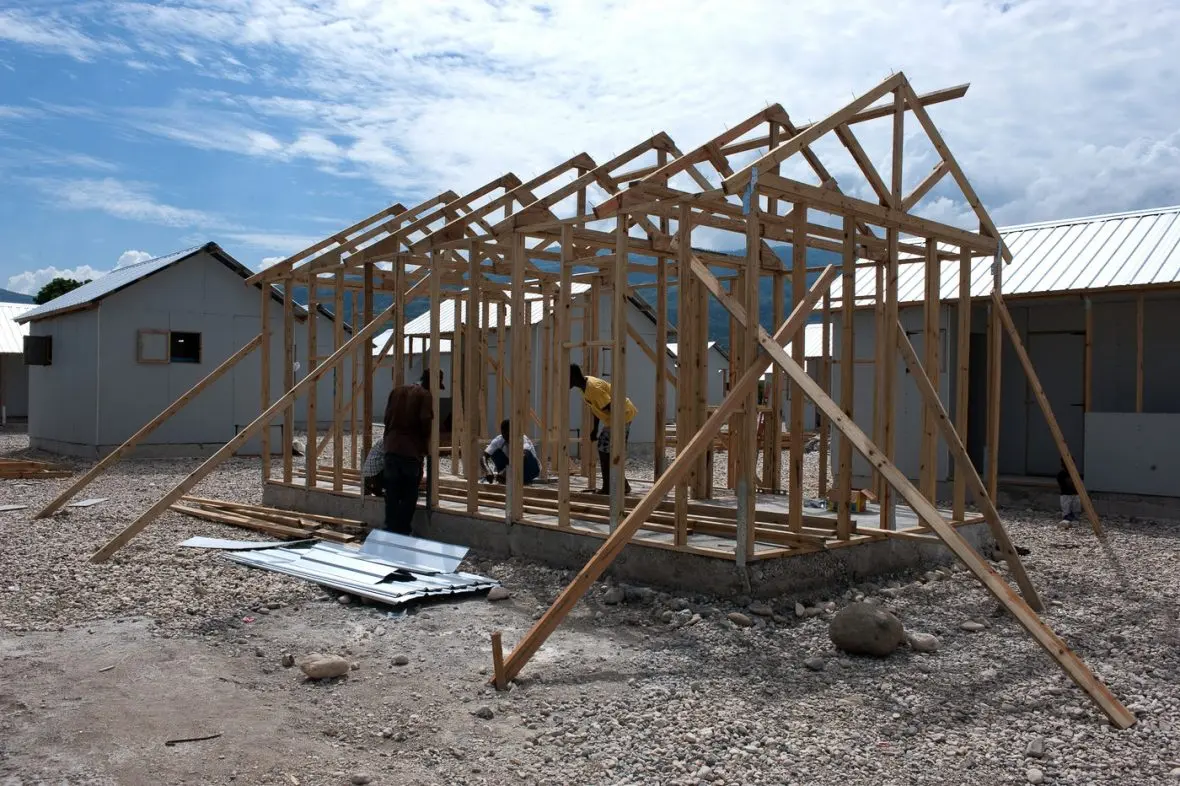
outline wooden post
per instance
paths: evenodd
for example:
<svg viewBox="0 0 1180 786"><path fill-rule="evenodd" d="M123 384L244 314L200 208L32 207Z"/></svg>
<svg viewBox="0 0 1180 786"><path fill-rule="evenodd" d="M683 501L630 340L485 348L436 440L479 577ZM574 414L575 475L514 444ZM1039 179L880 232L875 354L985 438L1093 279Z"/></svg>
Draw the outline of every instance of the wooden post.
<svg viewBox="0 0 1180 786"><path fill-rule="evenodd" d="M737 565L742 566L753 557L757 522L757 476L759 397L757 383L747 395L743 406L744 412L738 419L740 434L731 434L731 450L739 457L737 479L737 520L735 552ZM747 326L741 326L733 344L742 343L741 372L754 365L758 354L756 327L760 324L760 296L762 236L762 218L757 191L751 193L750 209L746 219L746 260L743 284ZM769 460L764 451L764 467ZM794 345L801 345L803 341L795 341Z"/></svg>
<svg viewBox="0 0 1180 786"><path fill-rule="evenodd" d="M959 278L957 314L957 376L956 381L955 430L957 437L966 443L968 430L970 340L971 332L971 298L970 294L971 272L971 251L963 246L960 250ZM965 478L968 468L957 466L953 474L953 518L961 522L965 517ZM975 471L972 465L969 471Z"/></svg>
<svg viewBox="0 0 1180 786"><path fill-rule="evenodd" d="M1104 539L1105 534L1090 498L1085 488L1070 451L1039 380L1001 295L997 292L993 292L992 301L999 319L1008 335L1019 360L1025 372L1030 386L1046 420L1048 427L1056 442L1063 461L1080 498L1081 504L1089 519L1094 532L1099 538Z"/></svg>
<svg viewBox="0 0 1180 786"><path fill-rule="evenodd" d="M615 257L611 286L612 296L612 336L614 343L612 350L611 408L609 425L611 432L610 449L611 479L613 484L608 490L611 503L611 531L615 529L623 517L625 501L626 443L625 436L626 422L626 358L629 341L627 329L627 303L626 294L628 279L629 246L628 229L628 213L622 212L617 216L615 238L616 242Z"/></svg>
<svg viewBox="0 0 1180 786"><path fill-rule="evenodd" d="M359 350L353 354L352 374L350 374L347 393L349 413L349 421L351 466L355 470L361 470L358 453L361 445L358 426L358 419L359 411L363 408L356 405L354 389L362 373L363 353ZM351 324L355 330L359 301L358 293L352 293ZM371 347L362 347L369 350L368 354L371 356Z"/></svg>
<svg viewBox="0 0 1180 786"><path fill-rule="evenodd" d="M937 254L937 241L933 238L926 238L925 289L923 308L924 321L923 336L924 358L924 373L938 391L940 383L939 362L940 318L941 304L940 299L941 263ZM934 410L929 406L924 406L922 412L923 431L921 453L921 492L933 503L937 504L937 451L938 445Z"/></svg>
<svg viewBox="0 0 1180 786"><path fill-rule="evenodd" d="M792 532L801 532L803 524L804 493L803 488L804 441L803 434L805 430L804 419L805 400L801 389L796 383L790 386L790 433L789 456L790 467L788 480L789 488L789 527ZM792 213L792 261L791 266L792 304L797 303L806 293L807 243L807 207L805 203L796 203ZM792 342L792 358L801 365L805 362L805 331L800 338ZM829 307L829 297L825 293L824 302L825 313ZM774 374L781 379L783 372L776 365ZM775 431L780 428L776 420Z"/></svg>
<svg viewBox="0 0 1180 786"><path fill-rule="evenodd" d="M345 368L343 364L336 367L333 372L334 389L333 404L333 427L334 431L333 454L333 491L343 491L343 470L345 461L343 435L343 410L345 395ZM344 345L344 278L343 269L339 269L335 277L333 335L334 352ZM312 453L311 446L312 440L309 433L308 454Z"/></svg>
<svg viewBox="0 0 1180 786"><path fill-rule="evenodd" d="M440 321L441 299L441 285L445 267L443 252L431 251L431 268L429 273L430 321L429 350L423 365L429 368L429 389L432 400L432 413L429 455L426 459L429 463L428 484L428 511L438 505L438 490L441 450L441 410L440 406L441 392Z"/></svg>
<svg viewBox="0 0 1180 786"><path fill-rule="evenodd" d="M781 492L783 485L782 479L783 457L782 430L788 418L788 414L785 402L787 389L784 376L777 366L772 369L771 388L771 408L768 418L768 434L769 444L764 462L766 473L770 475L770 489L774 492ZM785 296L786 274L777 270L773 275L774 286L772 296L772 324L779 325L785 318ZM788 476L788 489L791 483Z"/></svg>
<svg viewBox="0 0 1180 786"><path fill-rule="evenodd" d="M304 471L306 488L316 488L318 483L319 451L317 442L318 410L318 385L312 385L307 394L307 444L304 453L305 469ZM318 364L318 306L318 275L309 271L307 286L308 310L306 334L307 338L307 359L308 373L312 372Z"/></svg>
<svg viewBox="0 0 1180 786"><path fill-rule="evenodd" d="M666 391L668 386L667 375L668 330L667 325L667 302L668 298L667 257L661 254L657 258L656 330L655 345L655 397L653 446L654 460L654 477L658 477L662 474L666 462L665 451L665 442L667 415ZM667 219L661 218L661 224L665 235ZM677 401L682 394L678 383L677 392ZM678 343L678 357L684 346ZM666 157L666 151L660 152Z"/></svg>
<svg viewBox="0 0 1180 786"><path fill-rule="evenodd" d="M467 317L462 315L463 299L457 295L452 301L455 315L455 323L452 333L450 358L451 374L452 422L451 438L450 475L461 475L464 469L470 470L466 447L465 386L464 357L468 334Z"/></svg>
<svg viewBox="0 0 1180 786"><path fill-rule="evenodd" d="M1093 409L1092 389L1092 372L1093 362L1092 345L1093 323L1092 302L1090 297L1086 296L1082 298L1084 313L1084 356L1083 379L1083 410L1086 414Z"/></svg>
<svg viewBox="0 0 1180 786"><path fill-rule="evenodd" d="M393 322L394 337L393 386L398 387L405 384L405 338L404 329L406 321L405 314L405 309L409 301L404 285L404 263L396 258L393 263L394 285L394 301L398 306Z"/></svg>
<svg viewBox="0 0 1180 786"><path fill-rule="evenodd" d="M557 437L556 449L558 492L558 524L562 527L569 527L570 487L569 462L570 429L569 382L570 350L567 344L571 339L572 280L574 255L572 226L563 225L561 232L561 259L558 317L559 326L555 341L559 353L558 372L561 382L555 391L557 406Z"/></svg>
<svg viewBox="0 0 1180 786"><path fill-rule="evenodd" d="M373 384L374 370L372 346L366 345L363 360L363 415L361 419L362 437L362 462L366 460L372 448L372 425L374 406L374 395ZM374 264L366 263L364 267L363 314L363 324L367 325L373 320L374 290Z"/></svg>
<svg viewBox="0 0 1180 786"><path fill-rule="evenodd" d="M888 351L888 361L882 370L882 408L885 413L883 426L884 448L887 459L892 463L896 458L896 435L895 420L898 414L896 404L897 366L892 349L896 344L899 319L898 295L899 255L899 231L895 228L886 228L885 310L883 328L886 335L883 345ZM894 91L894 111L892 115L890 198L894 207L903 209L904 142L905 112L906 104L903 91L898 89ZM896 526L896 496L892 487L882 481L879 496L879 527L884 530L893 530Z"/></svg>
<svg viewBox="0 0 1180 786"><path fill-rule="evenodd" d="M270 406L272 373L270 352L272 339L270 316L273 289L270 284L265 282L260 285L261 300L260 317L260 343L261 347L260 366L261 377L260 382L261 412ZM271 430L268 426L261 434L261 461L262 481L264 489L271 478ZM49 510L48 505L42 512Z"/></svg>
<svg viewBox="0 0 1180 786"><path fill-rule="evenodd" d="M598 361L600 354L598 346L589 344L601 339L599 328L600 314L600 303L599 290L603 280L596 275L594 284L589 292L590 301L589 322L589 334L583 331L582 340L585 344L583 351L586 373L592 376L599 376ZM582 466L588 481L588 488L597 487L597 448L589 438L593 425L593 418L587 407L583 407L582 433L583 437L582 444L583 455ZM601 428L607 424L600 424Z"/></svg>
<svg viewBox="0 0 1180 786"><path fill-rule="evenodd" d="M340 349L335 352L322 364L308 374L241 431L145 512L92 555L90 561L96 563L105 561L224 461L231 456L260 430L270 423L279 412L289 408L295 399L318 380L325 372L337 366L355 346L365 344L375 332L376 324L370 324L356 334ZM381 314L382 319L393 311L392 306Z"/></svg>
<svg viewBox="0 0 1180 786"><path fill-rule="evenodd" d="M988 332L988 360L987 433L986 448L988 456L987 467L988 494L993 499L997 499L1000 427L1000 409L1002 394L1001 384L1003 360L1002 330L994 299L989 300L987 328ZM1002 292L1001 286L1000 261L998 255L993 261L993 295Z"/></svg>
<svg viewBox="0 0 1180 786"><path fill-rule="evenodd" d="M845 215L843 229L843 273L841 294L842 300L841 315L842 319L841 334L842 343L840 356L841 386L841 409L848 420L853 420L854 398L855 346L854 342L856 254L855 235L856 231L855 218ZM854 529L851 511L852 446L846 434L839 439L839 476L837 484L838 501L837 510L837 537L842 540L849 539Z"/></svg>
<svg viewBox="0 0 1180 786"><path fill-rule="evenodd" d="M741 411L739 408L731 418L727 430L727 488L736 490L736 466L738 453L735 449L735 438L740 432L740 422ZM744 368L743 354L744 346L738 335L737 322L731 317L729 321L729 326L731 366L729 372L731 379L736 379L740 369ZM728 287L727 292L732 296L735 290L744 290L744 271L739 271L735 278L728 280L723 286Z"/></svg>
<svg viewBox="0 0 1180 786"><path fill-rule="evenodd" d="M468 339L464 344L465 376L467 405L465 410L468 420L464 434L466 440L467 482L467 512L474 516L478 511L478 484L480 476L479 419L477 402L480 388L480 379L487 375L480 363L480 336L486 331L480 329L479 321L480 309L479 298L481 286L479 243L471 240L468 244L468 257L467 324L470 328Z"/></svg>
<svg viewBox="0 0 1180 786"><path fill-rule="evenodd" d="M497 401L495 421L490 430L494 432L498 431L500 423L509 416L511 410L505 399L507 381L505 375L509 373L506 361L509 353L507 319L508 310L504 302L497 300L497 364L499 371L497 375Z"/></svg>
<svg viewBox="0 0 1180 786"><path fill-rule="evenodd" d="M283 319L284 363L283 373L284 387L284 395L288 394L295 386L294 364L296 355L294 343L294 299L293 295L294 278L289 275L284 279L283 292ZM283 429L283 482L288 484L292 483L293 469L293 460L292 441L294 437L294 407L289 407L284 414Z"/></svg>
<svg viewBox="0 0 1180 786"><path fill-rule="evenodd" d="M542 421L542 431L538 456L541 469L541 478L549 477L549 460L552 437L551 431L552 419L551 403L552 399L551 358L552 337L553 333L552 300L548 286L542 284L542 311L540 345L537 349L541 356L540 403Z"/></svg>
<svg viewBox="0 0 1180 786"><path fill-rule="evenodd" d="M822 315L822 328L821 335L823 343L820 370L820 384L825 393L830 396L832 383L831 330L831 296L829 291L823 294ZM818 464L819 468L818 491L821 498L827 495L829 476L831 424L829 419L821 413L820 418L820 437L818 451Z"/></svg>
<svg viewBox="0 0 1180 786"><path fill-rule="evenodd" d="M696 328L694 277L687 273L691 251L691 206L683 202L679 207L677 226L677 355L678 373L676 439L674 464L678 460L691 434L696 433L693 415L699 374L694 372ZM687 546L688 526L688 501L689 489L698 471L698 465L694 462L675 487L675 522L674 545Z"/></svg>
<svg viewBox="0 0 1180 786"><path fill-rule="evenodd" d="M547 611L518 642L505 660L504 669L507 680L514 678L561 622L619 554L642 524L687 470L706 450L723 424L742 403L751 389L756 389L758 379L767 367L764 354L759 361L749 367L714 413L686 444L678 444L677 458L611 534ZM819 278L803 303L795 304L790 317L773 337L773 341L781 342L792 339L799 335L820 294L828 288L835 275L834 268L829 267ZM690 274L683 269L680 275L681 281Z"/></svg>
<svg viewBox="0 0 1180 786"><path fill-rule="evenodd" d="M505 675L502 650L502 632L496 631L491 634L491 639L493 659L493 683L497 691L502 691L506 689L507 685L507 681Z"/></svg>
<svg viewBox="0 0 1180 786"><path fill-rule="evenodd" d="M266 347L261 333L224 361L204 378L173 402L155 417L138 430L121 445L103 458L34 516L35 519L45 518L53 514L95 478L125 455L144 438L172 416L259 346ZM264 289L269 296L269 285L263 284Z"/></svg>
<svg viewBox="0 0 1180 786"><path fill-rule="evenodd" d="M693 412L694 432L706 423L708 410L709 370L708 340L709 312L707 290L698 283L693 290L696 294L695 313L696 340L692 342L693 370L697 377L695 388L696 393ZM713 497L715 457L710 445L709 449L699 458L696 478L698 498L705 499Z"/></svg>
<svg viewBox="0 0 1180 786"><path fill-rule="evenodd" d="M516 452L520 450L528 423L529 404L528 400L530 389L527 378L527 336L529 328L528 305L525 297L526 237L520 233L513 233L511 251L512 276L511 281L512 314L510 324L512 340L512 355L510 359L512 379L509 450ZM506 518L509 523L519 521L523 518L523 461L509 461L508 470Z"/></svg>
<svg viewBox="0 0 1180 786"><path fill-rule="evenodd" d="M937 425L945 438L956 463L956 477L971 485L972 493L986 520L993 537L1004 555L1010 571L1016 580L1026 601L1033 610L1042 612L1043 606L1029 578L989 496L981 478L971 462L961 437L951 425L949 417L938 396L933 384L923 372L917 354L904 331L897 331L899 349L925 403L935 410Z"/></svg>
<svg viewBox="0 0 1180 786"><path fill-rule="evenodd" d="M1144 323L1145 319L1144 296L1140 293L1136 299L1136 413L1142 413L1144 405Z"/></svg>

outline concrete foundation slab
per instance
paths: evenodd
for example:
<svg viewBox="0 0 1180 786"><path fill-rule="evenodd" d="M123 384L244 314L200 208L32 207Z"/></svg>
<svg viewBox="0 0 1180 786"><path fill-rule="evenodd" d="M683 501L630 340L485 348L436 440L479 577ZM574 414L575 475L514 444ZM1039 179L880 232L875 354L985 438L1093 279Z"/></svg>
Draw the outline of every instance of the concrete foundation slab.
<svg viewBox="0 0 1180 786"><path fill-rule="evenodd" d="M670 550L638 543L629 544L606 572L617 580L682 592L695 592L724 596L745 595L761 598L805 593L924 570L954 561L952 553L942 544L898 539L885 539L781 558L761 560L744 569L730 560ZM437 511L428 516L421 507L414 518L414 535L466 546L487 555L525 558L563 569L579 570L602 545L603 538L527 524ZM263 505L361 520L378 527L384 518L384 500L269 483L264 488ZM959 525L958 530L980 553L989 554L995 544L985 523Z"/></svg>

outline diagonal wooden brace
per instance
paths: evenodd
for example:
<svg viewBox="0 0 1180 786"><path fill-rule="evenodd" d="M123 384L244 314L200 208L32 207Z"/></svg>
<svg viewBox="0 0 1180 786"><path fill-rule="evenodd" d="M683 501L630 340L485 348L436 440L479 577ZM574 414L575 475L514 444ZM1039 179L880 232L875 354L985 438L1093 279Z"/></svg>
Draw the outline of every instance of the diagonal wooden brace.
<svg viewBox="0 0 1180 786"><path fill-rule="evenodd" d="M701 428L678 453L677 457L634 508L619 524L595 554L545 613L515 646L504 661L504 681L512 680L612 562L616 559L641 525L709 447L722 426L744 402L745 396L754 389L769 363L765 352L760 352L758 358L732 387L728 395ZM770 341L784 343L798 338L810 315L836 275L835 267L828 266L821 274L804 300L795 306L790 316Z"/></svg>
<svg viewBox="0 0 1180 786"><path fill-rule="evenodd" d="M761 345L845 437L882 475L918 515L1032 636L1041 647L1046 650L1073 681L1082 688L1117 727L1123 729L1135 724L1136 718L1066 645L985 561L909 480L820 387L761 326L756 326ZM720 290L720 284L703 265L694 264L691 269L711 289ZM721 303L745 326L744 312L726 296Z"/></svg>

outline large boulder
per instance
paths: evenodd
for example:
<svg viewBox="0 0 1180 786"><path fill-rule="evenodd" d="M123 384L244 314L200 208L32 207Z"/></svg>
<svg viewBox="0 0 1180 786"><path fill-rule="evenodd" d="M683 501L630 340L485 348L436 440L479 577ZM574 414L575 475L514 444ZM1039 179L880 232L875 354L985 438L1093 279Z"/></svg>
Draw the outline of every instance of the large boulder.
<svg viewBox="0 0 1180 786"><path fill-rule="evenodd" d="M876 605L865 603L852 603L836 613L829 626L829 634L832 642L839 649L848 653L885 657L895 651L904 641L904 630L901 622L892 614Z"/></svg>
<svg viewBox="0 0 1180 786"><path fill-rule="evenodd" d="M350 671L351 663L344 658L336 655L327 655L314 653L301 658L297 664L309 679L329 679L343 676Z"/></svg>

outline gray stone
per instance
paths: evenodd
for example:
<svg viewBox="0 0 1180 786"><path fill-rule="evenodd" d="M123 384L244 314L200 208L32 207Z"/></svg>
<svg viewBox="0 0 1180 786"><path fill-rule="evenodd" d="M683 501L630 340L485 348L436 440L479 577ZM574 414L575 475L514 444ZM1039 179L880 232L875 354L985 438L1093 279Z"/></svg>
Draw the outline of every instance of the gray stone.
<svg viewBox="0 0 1180 786"><path fill-rule="evenodd" d="M753 602L748 607L748 611L753 614L764 617L769 617L773 616L773 609L767 604L759 602Z"/></svg>
<svg viewBox="0 0 1180 786"><path fill-rule="evenodd" d="M489 720L493 718L494 714L491 708L487 706L482 706L472 713L477 717L485 720Z"/></svg>
<svg viewBox="0 0 1180 786"><path fill-rule="evenodd" d="M622 587L625 602L634 602L645 603L650 602L654 599L656 594L654 590L648 587L628 585L623 585Z"/></svg>
<svg viewBox="0 0 1180 786"><path fill-rule="evenodd" d="M813 656L804 660L804 665L809 669L813 671L823 671L825 667L825 662L823 658L817 656Z"/></svg>
<svg viewBox="0 0 1180 786"><path fill-rule="evenodd" d="M346 594L342 594L337 597L337 602L342 605L346 605L351 604L352 597Z"/></svg>
<svg viewBox="0 0 1180 786"><path fill-rule="evenodd" d="M1039 759L1043 758L1045 750L1044 738L1037 737L1030 741L1026 749L1025 756Z"/></svg>
<svg viewBox="0 0 1180 786"><path fill-rule="evenodd" d="M356 786L364 786L372 782L372 778L369 774L362 772L356 772L350 778L350 783Z"/></svg>
<svg viewBox="0 0 1180 786"><path fill-rule="evenodd" d="M689 608L689 604L687 600L683 598L673 598L667 604L669 609L673 611L678 611Z"/></svg>
<svg viewBox="0 0 1180 786"><path fill-rule="evenodd" d="M410 660L408 656L404 654L400 654L395 656L392 661L395 666L404 666L409 664Z"/></svg>
<svg viewBox="0 0 1180 786"><path fill-rule="evenodd" d="M293 655L289 653L284 653L281 658L281 665L285 668L292 668L295 664L295 659Z"/></svg>
<svg viewBox="0 0 1180 786"><path fill-rule="evenodd" d="M803 603L797 602L795 605L795 612L796 616L801 618L806 616L807 608Z"/></svg>
<svg viewBox="0 0 1180 786"><path fill-rule="evenodd" d="M616 605L622 603L625 599L625 593L623 589L615 587L608 590L603 597L603 602L608 605Z"/></svg>
<svg viewBox="0 0 1180 786"><path fill-rule="evenodd" d="M978 632L984 630L986 626L981 623L973 621L965 621L960 626L961 629L968 632Z"/></svg>
<svg viewBox="0 0 1180 786"><path fill-rule="evenodd" d="M1044 774L1039 768L1030 768L1025 772L1027 783L1034 784L1040 784L1044 782Z"/></svg>
<svg viewBox="0 0 1180 786"><path fill-rule="evenodd" d="M739 627L748 627L753 626L754 622L751 618L744 614L739 612L730 612L727 616L729 620Z"/></svg>
<svg viewBox="0 0 1180 786"><path fill-rule="evenodd" d="M299 666L306 676L312 679L328 679L346 675L350 670L351 666L348 660L339 656L314 653L306 656L299 662Z"/></svg>
<svg viewBox="0 0 1180 786"><path fill-rule="evenodd" d="M894 615L878 607L864 603L852 603L835 614L829 626L829 635L834 645L845 652L883 657L890 654L898 648L904 639L904 630L902 624Z"/></svg>
<svg viewBox="0 0 1180 786"><path fill-rule="evenodd" d="M501 586L497 586L490 589L486 597L489 602L505 600L511 597L511 592L506 588Z"/></svg>
<svg viewBox="0 0 1180 786"><path fill-rule="evenodd" d="M935 635L926 633L916 632L907 635L907 639L910 646L915 652L931 653L935 652L939 649L940 641Z"/></svg>

